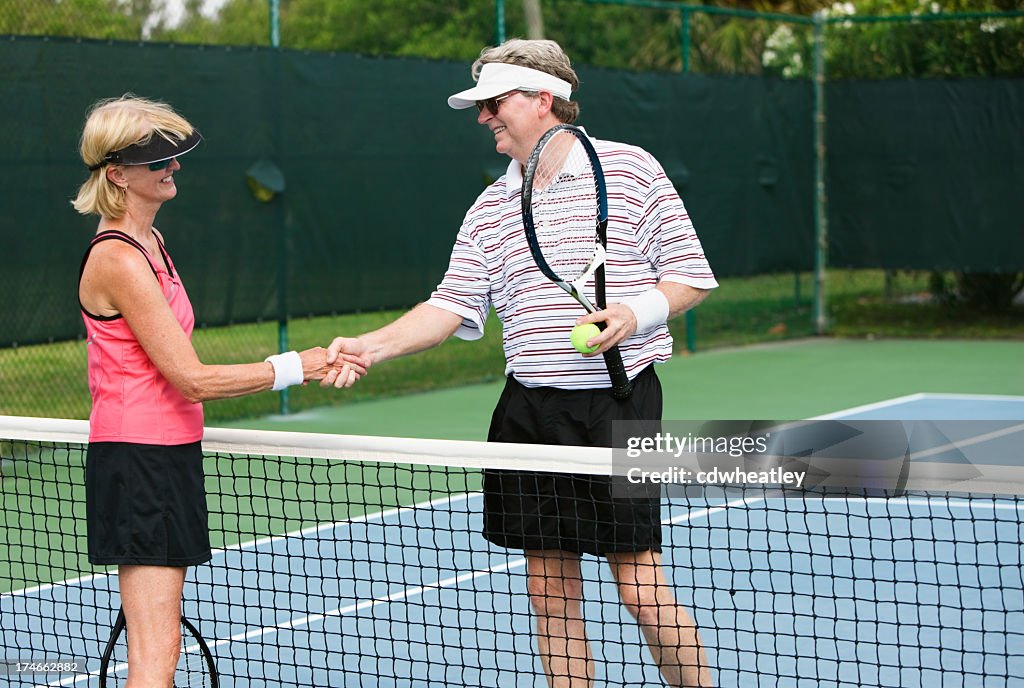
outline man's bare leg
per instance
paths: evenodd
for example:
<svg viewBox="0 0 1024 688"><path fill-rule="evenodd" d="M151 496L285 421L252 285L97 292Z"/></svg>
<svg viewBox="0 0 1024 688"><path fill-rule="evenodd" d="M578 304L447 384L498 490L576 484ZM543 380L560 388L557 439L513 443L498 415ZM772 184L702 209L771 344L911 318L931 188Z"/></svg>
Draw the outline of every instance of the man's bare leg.
<svg viewBox="0 0 1024 688"><path fill-rule="evenodd" d="M687 688L699 686L705 688L713 686L711 674L696 626L687 611L676 602L674 594L664 575L659 554L649 550L645 552L608 554L607 558L616 581L621 599L633 617L637 619L650 651L668 685Z"/></svg>
<svg viewBox="0 0 1024 688"><path fill-rule="evenodd" d="M582 611L582 582L580 566L581 554L558 550L527 550L528 593L536 620L538 651L551 688L585 688L591 685L594 674L594 663L586 636Z"/></svg>

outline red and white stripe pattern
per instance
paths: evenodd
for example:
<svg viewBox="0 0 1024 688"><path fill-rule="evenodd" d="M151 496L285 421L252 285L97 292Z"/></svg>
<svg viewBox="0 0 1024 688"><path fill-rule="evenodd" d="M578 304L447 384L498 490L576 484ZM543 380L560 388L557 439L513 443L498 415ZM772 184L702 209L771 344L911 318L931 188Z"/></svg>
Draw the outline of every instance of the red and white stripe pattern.
<svg viewBox="0 0 1024 688"><path fill-rule="evenodd" d="M453 249L448 271L427 303L463 316L465 322L455 335L468 340L480 338L491 305L502 322L506 372L528 387L549 386L567 389L585 389L611 386L603 357L584 358L572 346L568 338L576 319L586 311L569 295L542 275L534 262L525 235L521 211L522 170L519 163L513 160L505 175L487 188L467 213ZM638 147L593 139L606 177L609 209L606 290L608 304L644 292L663 279L705 289L718 286L680 197L653 156ZM632 336L619 345L627 375L633 377L649 364L670 359L673 341L665 324L649 332ZM585 288L588 298L595 302L593 279Z"/></svg>

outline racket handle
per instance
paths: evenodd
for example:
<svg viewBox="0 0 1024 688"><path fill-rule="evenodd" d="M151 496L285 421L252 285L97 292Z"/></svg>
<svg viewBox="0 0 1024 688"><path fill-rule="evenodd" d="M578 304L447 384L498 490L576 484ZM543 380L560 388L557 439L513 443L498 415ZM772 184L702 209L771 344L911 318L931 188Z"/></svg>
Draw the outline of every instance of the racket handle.
<svg viewBox="0 0 1024 688"><path fill-rule="evenodd" d="M617 347L613 347L603 354L609 373L612 384L612 395L615 399L622 400L627 399L632 395L633 385L626 374L620 353Z"/></svg>
<svg viewBox="0 0 1024 688"><path fill-rule="evenodd" d="M628 399L632 395L633 389L633 384L627 376L618 346L615 346L604 352L603 356L608 370L612 386L611 390L613 398L620 400ZM599 329L603 331L606 327L606 323L602 321L596 323Z"/></svg>

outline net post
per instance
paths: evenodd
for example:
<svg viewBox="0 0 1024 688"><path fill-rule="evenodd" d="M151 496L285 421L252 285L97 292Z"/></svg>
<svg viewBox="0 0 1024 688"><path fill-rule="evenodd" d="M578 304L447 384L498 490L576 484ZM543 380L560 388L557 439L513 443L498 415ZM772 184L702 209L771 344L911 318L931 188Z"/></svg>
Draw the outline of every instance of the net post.
<svg viewBox="0 0 1024 688"><path fill-rule="evenodd" d="M815 159L815 191L814 200L815 246L814 306L813 311L815 331L817 335L824 335L828 330L826 287L827 248L828 244L825 171L826 156L825 123L826 119L825 106L825 92L824 31L826 20L825 12L817 11L813 17L814 73L813 80L814 101L813 116Z"/></svg>

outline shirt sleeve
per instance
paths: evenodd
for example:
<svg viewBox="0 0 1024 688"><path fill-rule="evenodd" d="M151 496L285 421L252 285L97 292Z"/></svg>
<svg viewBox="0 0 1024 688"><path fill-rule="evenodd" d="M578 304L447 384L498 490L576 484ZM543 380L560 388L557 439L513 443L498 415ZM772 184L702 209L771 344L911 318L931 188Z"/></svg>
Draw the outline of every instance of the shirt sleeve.
<svg viewBox="0 0 1024 688"><path fill-rule="evenodd" d="M430 305L455 313L463 318L463 323L454 334L462 340L475 340L481 338L484 333L484 324L491 307L490 286L486 261L482 250L470 234L467 223L460 230L451 255L449 266L441 282L427 301Z"/></svg>
<svg viewBox="0 0 1024 688"><path fill-rule="evenodd" d="M658 275L658 280L685 284L699 289L712 289L718 285L683 202L657 160L647 155L651 175L636 231L638 248L650 260Z"/></svg>

